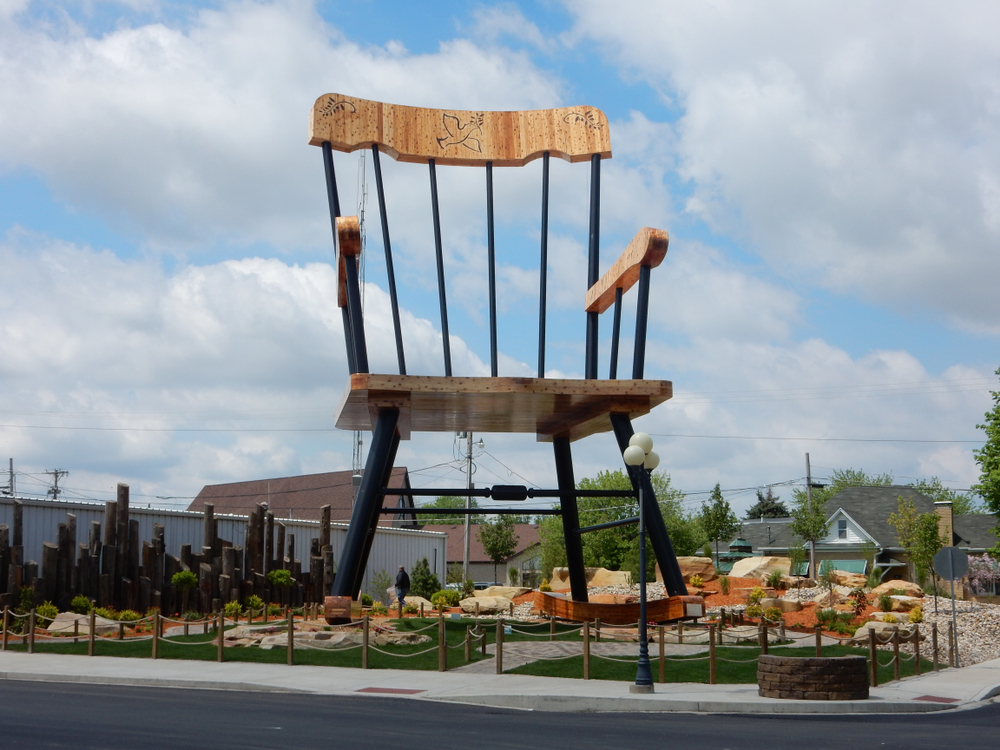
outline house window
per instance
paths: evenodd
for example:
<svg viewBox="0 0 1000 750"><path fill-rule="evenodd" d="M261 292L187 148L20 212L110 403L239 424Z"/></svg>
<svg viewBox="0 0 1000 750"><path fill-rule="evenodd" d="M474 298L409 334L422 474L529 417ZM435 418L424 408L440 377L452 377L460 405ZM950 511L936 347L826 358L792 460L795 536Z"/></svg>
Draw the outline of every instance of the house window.
<svg viewBox="0 0 1000 750"><path fill-rule="evenodd" d="M843 520L838 520L838 539L847 539L847 521L842 519Z"/></svg>

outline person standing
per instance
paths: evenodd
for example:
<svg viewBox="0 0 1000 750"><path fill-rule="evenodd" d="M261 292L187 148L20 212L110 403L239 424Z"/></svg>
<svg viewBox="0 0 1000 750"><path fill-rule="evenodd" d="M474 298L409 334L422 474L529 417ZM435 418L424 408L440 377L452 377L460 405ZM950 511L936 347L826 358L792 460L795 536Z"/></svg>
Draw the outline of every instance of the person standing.
<svg viewBox="0 0 1000 750"><path fill-rule="evenodd" d="M410 579L403 565L400 565L398 571L395 581L395 586L397 597L400 607L405 606L405 597L409 590L410 586Z"/></svg>

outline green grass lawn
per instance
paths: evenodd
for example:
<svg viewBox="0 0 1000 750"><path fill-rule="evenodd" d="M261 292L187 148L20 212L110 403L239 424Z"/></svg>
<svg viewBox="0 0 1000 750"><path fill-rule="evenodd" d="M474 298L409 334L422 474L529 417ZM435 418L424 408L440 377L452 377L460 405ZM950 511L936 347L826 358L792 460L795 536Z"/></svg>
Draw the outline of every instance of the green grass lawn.
<svg viewBox="0 0 1000 750"><path fill-rule="evenodd" d="M716 682L720 684L756 684L757 657L761 651L758 647L717 647ZM689 657L669 657L665 664L665 682L709 683L709 665L706 653ZM505 671L514 674L576 678L583 678L583 655L556 661L538 661ZM630 682L636 679L636 659L623 663L598 658L591 654L591 678ZM770 647L769 655L806 657L816 656L814 647ZM823 656L867 655L867 649L842 646L823 647ZM651 644L651 660L654 681L658 681L659 662L655 645ZM887 683L893 679L892 666L879 668L879 684ZM901 677L913 675L913 660L902 662ZM921 669L927 673L932 670L932 663L924 658ZM889 661L892 654L879 651L879 662ZM722 659L728 659L739 663L726 662Z"/></svg>

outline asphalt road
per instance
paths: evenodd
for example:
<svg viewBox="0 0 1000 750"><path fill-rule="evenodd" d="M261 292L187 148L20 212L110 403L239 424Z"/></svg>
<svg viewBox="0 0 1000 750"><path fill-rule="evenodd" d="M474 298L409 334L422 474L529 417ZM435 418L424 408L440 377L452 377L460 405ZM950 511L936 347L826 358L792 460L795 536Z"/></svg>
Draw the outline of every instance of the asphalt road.
<svg viewBox="0 0 1000 750"><path fill-rule="evenodd" d="M971 750L1000 748L1000 703L977 709L918 715L884 715L851 717L669 714L580 714L530 712L401 699L104 686L4 681L0 683L0 748L71 748L75 750L150 750L154 748L232 750L320 748L396 748L457 747L481 749L561 748L613 750L619 748L669 748L673 750L776 750L804 748L811 750L956 748Z"/></svg>

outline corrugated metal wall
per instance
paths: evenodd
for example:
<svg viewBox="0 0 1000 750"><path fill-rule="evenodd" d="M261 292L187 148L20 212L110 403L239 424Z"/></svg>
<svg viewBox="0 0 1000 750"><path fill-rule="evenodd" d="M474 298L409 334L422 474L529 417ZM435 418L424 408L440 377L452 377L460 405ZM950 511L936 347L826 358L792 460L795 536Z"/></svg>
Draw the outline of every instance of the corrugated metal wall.
<svg viewBox="0 0 1000 750"><path fill-rule="evenodd" d="M405 565L409 571L414 563L425 557L441 581L445 580L447 535L443 533L378 527L366 570L362 591L375 595L370 589L372 575L383 569L394 579L398 565ZM24 559L41 563L43 542L57 542L58 523L65 523L67 512L77 517L77 542L88 542L91 522L104 522L104 503L45 500L22 498ZM140 543L151 539L154 523L164 525L166 552L178 557L181 544L189 543L196 550L201 548L203 536L203 514L196 512L154 509L129 506L129 517L139 522ZM277 519L285 525L287 534L295 535L295 557L301 561L303 572L308 570L311 539L319 537L319 522L299 519ZM247 516L217 515L219 537L243 547ZM347 530L347 524L333 523L330 529L335 561L339 561ZM13 500L9 497L0 497L0 524L13 525Z"/></svg>

